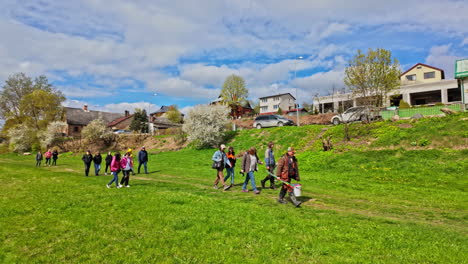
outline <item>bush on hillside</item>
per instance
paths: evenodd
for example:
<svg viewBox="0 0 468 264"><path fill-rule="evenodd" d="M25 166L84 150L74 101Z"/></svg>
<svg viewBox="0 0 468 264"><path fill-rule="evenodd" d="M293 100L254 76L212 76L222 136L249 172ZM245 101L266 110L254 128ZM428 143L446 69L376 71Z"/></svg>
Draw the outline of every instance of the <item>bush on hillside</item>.
<svg viewBox="0 0 468 264"><path fill-rule="evenodd" d="M106 125L103 120L99 119L96 119L91 122L85 127L83 128L82 132L82 136L92 142L96 142L99 140L103 140L106 145L108 145L112 142L114 138L114 134L112 134L112 132L107 129Z"/></svg>
<svg viewBox="0 0 468 264"><path fill-rule="evenodd" d="M198 105L189 111L188 115L184 122L182 129L188 135L187 139L195 145L195 147L199 148L211 146L217 146L222 142L226 125L228 122L228 117L230 110L227 106L219 105L212 106L206 105Z"/></svg>
<svg viewBox="0 0 468 264"><path fill-rule="evenodd" d="M38 133L38 137L40 141L41 145L42 148L45 149L51 146L55 145L62 146L63 143L67 138L62 135L65 131L67 127L67 123L60 121L55 121L50 123L49 124L46 130Z"/></svg>
<svg viewBox="0 0 468 264"><path fill-rule="evenodd" d="M15 152L21 153L22 152L31 151L31 146L32 146L37 142L36 131L28 126L24 124L22 124L10 129L8 132L8 136L10 140L10 149Z"/></svg>
<svg viewBox="0 0 468 264"><path fill-rule="evenodd" d="M404 109L411 108L411 107L408 103L403 100L400 100L399 107L400 109Z"/></svg>

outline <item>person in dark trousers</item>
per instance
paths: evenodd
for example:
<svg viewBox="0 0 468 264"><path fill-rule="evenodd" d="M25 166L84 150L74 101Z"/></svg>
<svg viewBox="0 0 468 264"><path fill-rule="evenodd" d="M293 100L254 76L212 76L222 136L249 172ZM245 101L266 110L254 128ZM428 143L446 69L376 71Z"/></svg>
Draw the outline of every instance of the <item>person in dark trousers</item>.
<svg viewBox="0 0 468 264"><path fill-rule="evenodd" d="M113 175L113 179L105 186L108 188L110 188L112 183L115 182L116 186L116 188L120 188L123 186L119 185L118 178L118 174L121 170L121 156L119 152L117 152L113 157L111 162L110 169Z"/></svg>
<svg viewBox="0 0 468 264"><path fill-rule="evenodd" d="M254 172L258 171L258 164L263 164L259 159L257 155L256 150L253 146L244 154L243 159L241 173L247 173L244 183L242 187L242 192L248 192L247 187L248 182L250 181L254 192L254 194L260 194L260 192L256 187Z"/></svg>
<svg viewBox="0 0 468 264"><path fill-rule="evenodd" d="M84 162L85 168L85 176L88 176L89 174L90 167L93 160L93 156L91 154L89 150L86 152L87 153L83 155L82 160Z"/></svg>
<svg viewBox="0 0 468 264"><path fill-rule="evenodd" d="M129 153L128 151L122 159L120 163L123 172L123 176L121 180L120 185L124 184L125 187L130 187L129 182L129 178L131 170L132 172L133 166L133 162L130 151Z"/></svg>
<svg viewBox="0 0 468 264"><path fill-rule="evenodd" d="M110 167L112 160L113 157L110 151L109 151L105 159L106 164L105 171L105 175L108 175L108 170Z"/></svg>
<svg viewBox="0 0 468 264"><path fill-rule="evenodd" d="M138 167L138 174L140 174L140 169L142 165L144 166L145 174L148 174L147 167L148 158L148 154L144 146L143 146L139 152L138 155L139 166Z"/></svg>
<svg viewBox="0 0 468 264"><path fill-rule="evenodd" d="M298 167L298 163L296 157L294 156L295 152L293 148L289 147L286 154L285 154L279 159L276 175L279 178L283 181L290 183L292 178L296 180L296 181L300 181L299 171ZM297 200L294 194L293 189L290 185L283 183L279 194L279 198L278 202L284 204L288 203L284 199L287 192L291 200L295 207L299 207L302 202Z"/></svg>
<svg viewBox="0 0 468 264"><path fill-rule="evenodd" d="M228 158L227 157L225 151L224 153L226 146L222 143L219 148L214 154L211 160L219 164L220 165L216 168L217 172L216 178L214 182L214 189L219 189L218 184L221 181L223 188L224 191L228 190L231 186L226 185L224 181L224 178L223 171L225 167L226 166L230 167L231 165Z"/></svg>
<svg viewBox="0 0 468 264"><path fill-rule="evenodd" d="M48 165L50 168L51 164L51 160L52 154L51 150L48 150L44 155L46 160L45 165Z"/></svg>
<svg viewBox="0 0 468 264"><path fill-rule="evenodd" d="M270 189L275 189L275 176L271 176L275 174L275 166L276 166L273 149L274 145L274 143L272 142L268 142L268 147L265 152L265 164L266 168L269 173L261 182L262 188L265 189L265 183L270 180Z"/></svg>
<svg viewBox="0 0 468 264"><path fill-rule="evenodd" d="M56 166L56 162L58 158L59 153L58 152L55 148L54 151L52 153L52 165L55 166Z"/></svg>
<svg viewBox="0 0 468 264"><path fill-rule="evenodd" d="M40 150L36 155L36 167L40 167L41 165L41 163L43 159L43 156Z"/></svg>
<svg viewBox="0 0 468 264"><path fill-rule="evenodd" d="M102 157L99 151L98 151L96 155L93 158L94 165L95 171L95 176L99 176L100 168L101 170Z"/></svg>
<svg viewBox="0 0 468 264"><path fill-rule="evenodd" d="M224 179L225 183L231 176L231 186L235 185L234 184L234 169L236 161L236 158L234 150L232 146L231 145L228 149L227 157L231 165L226 167L227 174Z"/></svg>

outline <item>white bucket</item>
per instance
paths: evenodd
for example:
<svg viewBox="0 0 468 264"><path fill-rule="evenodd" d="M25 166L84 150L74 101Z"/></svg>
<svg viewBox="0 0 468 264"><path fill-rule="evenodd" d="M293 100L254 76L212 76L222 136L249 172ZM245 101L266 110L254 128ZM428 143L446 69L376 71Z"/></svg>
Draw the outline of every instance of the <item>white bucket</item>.
<svg viewBox="0 0 468 264"><path fill-rule="evenodd" d="M300 197L301 195L302 189L302 185L300 184L290 184L293 186L293 190L294 194L296 197Z"/></svg>

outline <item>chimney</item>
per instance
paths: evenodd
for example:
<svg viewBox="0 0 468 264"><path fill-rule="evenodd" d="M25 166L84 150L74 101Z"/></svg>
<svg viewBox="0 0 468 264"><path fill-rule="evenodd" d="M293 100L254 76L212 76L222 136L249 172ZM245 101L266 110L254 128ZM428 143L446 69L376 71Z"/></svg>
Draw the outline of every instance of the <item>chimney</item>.
<svg viewBox="0 0 468 264"><path fill-rule="evenodd" d="M129 112L130 111L126 110L125 110L124 114L125 112L125 117L128 117L129 116Z"/></svg>
<svg viewBox="0 0 468 264"><path fill-rule="evenodd" d="M83 110L86 112L88 112L88 105L84 104L86 105L83 105Z"/></svg>

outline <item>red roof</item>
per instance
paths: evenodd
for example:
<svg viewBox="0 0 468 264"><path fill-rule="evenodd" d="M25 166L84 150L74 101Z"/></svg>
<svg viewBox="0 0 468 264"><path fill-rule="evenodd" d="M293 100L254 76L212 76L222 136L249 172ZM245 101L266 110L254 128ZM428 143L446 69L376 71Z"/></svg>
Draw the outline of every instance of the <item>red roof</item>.
<svg viewBox="0 0 468 264"><path fill-rule="evenodd" d="M401 74L400 77L404 75L413 69L418 66L423 66L434 69L436 70L441 71L441 75L442 79L445 79L444 70L443 70L439 68L435 67L425 64L421 63L417 63L417 64L413 66L409 69Z"/></svg>
<svg viewBox="0 0 468 264"><path fill-rule="evenodd" d="M107 125L108 127L112 127L132 117L133 117L134 114L130 114L132 115L124 116L114 120Z"/></svg>

